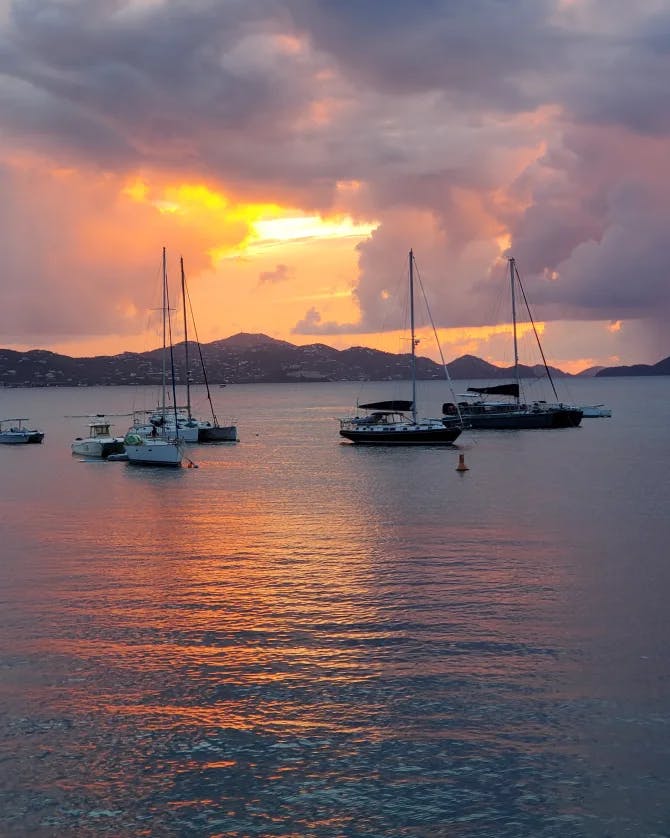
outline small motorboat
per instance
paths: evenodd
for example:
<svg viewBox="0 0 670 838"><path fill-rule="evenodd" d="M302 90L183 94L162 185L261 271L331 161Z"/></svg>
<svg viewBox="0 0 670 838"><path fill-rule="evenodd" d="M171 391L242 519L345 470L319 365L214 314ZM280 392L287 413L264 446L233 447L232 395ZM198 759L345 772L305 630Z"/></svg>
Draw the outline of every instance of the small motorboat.
<svg viewBox="0 0 670 838"><path fill-rule="evenodd" d="M21 423L29 421L25 418L19 418L17 419L10 419L0 420L0 444L37 444L41 443L44 437L44 433L38 430L25 428ZM2 427L8 425L9 423L9 427Z"/></svg>
<svg viewBox="0 0 670 838"><path fill-rule="evenodd" d="M597 404L599 405L583 406L579 408L582 412L583 418L589 418L612 417L612 410L606 407L602 404Z"/></svg>

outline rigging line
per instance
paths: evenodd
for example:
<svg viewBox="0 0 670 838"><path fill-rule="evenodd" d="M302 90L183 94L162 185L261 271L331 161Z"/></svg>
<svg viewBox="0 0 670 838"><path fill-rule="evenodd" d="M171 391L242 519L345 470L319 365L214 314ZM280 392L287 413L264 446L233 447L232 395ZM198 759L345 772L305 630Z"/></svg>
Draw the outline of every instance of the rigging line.
<svg viewBox="0 0 670 838"><path fill-rule="evenodd" d="M183 261L183 257L180 257L180 268L182 288L183 325L184 329L184 343L185 365L186 384L187 406L188 421L192 422L192 415L190 389L191 379L188 340L187 315L187 309L185 297L185 277Z"/></svg>
<svg viewBox="0 0 670 838"><path fill-rule="evenodd" d="M389 283L385 285L380 294L387 292L388 296L382 303L383 314L376 330L371 333L372 323L368 327L368 331L358 334L377 335L389 332L398 334L397 340L388 342L389 349L387 353L402 356L406 354L406 339L400 335L406 327L408 320L408 300L406 290L407 285L406 262L403 269L393 280L395 272L391 275ZM356 398L357 409L361 399L361 395L368 382L358 380L358 388ZM399 318L395 326L391 324L389 314L391 307L397 300L397 305L394 311L394 319ZM393 392L399 396L400 390L399 379L393 378ZM370 349L370 346L361 346L360 349ZM377 351L387 352L386 348Z"/></svg>
<svg viewBox="0 0 670 838"><path fill-rule="evenodd" d="M453 386L450 374L444 356L430 308L428 302L423 282L417 267L417 277L419 286L426 308L427 313L433 332L444 371L449 388L453 401L456 406L457 414L462 425L463 420L456 395Z"/></svg>
<svg viewBox="0 0 670 838"><path fill-rule="evenodd" d="M170 358L172 385L173 408L175 424L175 434L178 441L179 437L176 390L174 357L171 320L169 302L169 287L166 280L165 289L165 294L167 306L167 321L170 346Z"/></svg>
<svg viewBox="0 0 670 838"><path fill-rule="evenodd" d="M546 360L535 324L530 309L522 282L515 262L514 266L514 270L518 284L522 294L527 311L544 365L553 392L557 402L560 401Z"/></svg>
<svg viewBox="0 0 670 838"><path fill-rule="evenodd" d="M199 354L207 396L209 402L213 420L215 425L218 426L218 420L214 409L209 386L207 374L196 324L194 316L192 303L185 274L184 273L185 305L188 303L190 314Z"/></svg>

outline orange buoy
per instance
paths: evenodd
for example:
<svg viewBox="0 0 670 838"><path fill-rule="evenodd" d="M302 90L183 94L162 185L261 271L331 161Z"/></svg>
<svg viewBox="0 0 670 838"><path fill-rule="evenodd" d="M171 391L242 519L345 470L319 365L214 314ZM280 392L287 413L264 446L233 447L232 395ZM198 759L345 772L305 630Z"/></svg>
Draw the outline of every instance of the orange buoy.
<svg viewBox="0 0 670 838"><path fill-rule="evenodd" d="M456 470L459 472L464 472L470 469L465 463L464 456L462 452L459 456L459 461Z"/></svg>

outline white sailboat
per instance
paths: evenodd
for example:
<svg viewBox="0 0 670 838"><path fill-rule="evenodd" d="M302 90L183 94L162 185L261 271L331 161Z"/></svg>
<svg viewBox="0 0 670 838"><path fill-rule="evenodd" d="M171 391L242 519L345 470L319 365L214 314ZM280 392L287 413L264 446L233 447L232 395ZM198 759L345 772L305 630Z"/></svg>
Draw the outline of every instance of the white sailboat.
<svg viewBox="0 0 670 838"><path fill-rule="evenodd" d="M468 399L457 404L452 402L443 404L444 417L451 419L458 412L467 426L473 429L510 430L571 428L579 426L583 415L581 408L559 402L556 390L522 286L514 258L509 258L509 270L511 293L514 359L514 382L481 387L471 387L459 398ZM516 291L517 283L520 288L538 345L548 380L557 402L552 404L542 400L527 402L522 398L522 387L519 369L519 359L517 334ZM498 399L490 400L491 395Z"/></svg>
<svg viewBox="0 0 670 838"><path fill-rule="evenodd" d="M193 443L198 442L198 425L196 421L189 417L186 408L166 405L164 409L160 406L150 411L136 411L132 431L143 437L150 438L167 435L178 438L184 442Z"/></svg>
<svg viewBox="0 0 670 838"><path fill-rule="evenodd" d="M409 251L409 286L410 308L412 400L388 400L358 405L361 410L368 411L367 415L348 417L340 420L340 435L354 443L370 445L381 445L452 444L462 432L462 423L457 415L450 421L438 418L418 418L416 403L416 344L414 316L414 261L413 250Z"/></svg>
<svg viewBox="0 0 670 838"><path fill-rule="evenodd" d="M190 302L187 291L183 260L180 258L184 339L186 404L176 406L164 403L150 411L138 412L134 421L132 431L142 437L149 438L166 435L177 438L187 443L218 442L238 442L236 425L220 425L214 410L204 361L196 329L196 340L212 418L211 421L199 419L193 415L193 409L191 399L191 367L189 355L188 320L188 307ZM195 329L195 321L191 309L191 318Z"/></svg>
<svg viewBox="0 0 670 838"><path fill-rule="evenodd" d="M125 452L130 463L140 465L147 465L180 467L183 459L183 441L171 433L168 425L164 425L160 429L154 425L155 435L146 437L137 432L135 427L130 428L124 439ZM166 417L167 360L169 315L169 299L166 262L166 251L163 247L162 258L162 298L163 332L162 383L162 415ZM172 403L176 405L175 398L174 363L172 355L171 333L169 347L171 363ZM176 428L176 412L174 423Z"/></svg>
<svg viewBox="0 0 670 838"><path fill-rule="evenodd" d="M183 456L182 443L177 440L165 439L158 437L154 439L141 436L131 430L124 436L124 446L128 461L133 464L140 465L147 465L181 467Z"/></svg>
<svg viewBox="0 0 670 838"><path fill-rule="evenodd" d="M191 316L195 333L197 347L212 419L208 420L200 420L193 417L190 394L190 371L188 345L187 307L191 303L187 290L183 259L180 258L182 296L184 309L185 361L186 367L186 390L187 398L186 413L181 424L185 427L197 429L197 442L238 442L237 429L236 425L220 425L213 406L206 368L196 327L192 309Z"/></svg>

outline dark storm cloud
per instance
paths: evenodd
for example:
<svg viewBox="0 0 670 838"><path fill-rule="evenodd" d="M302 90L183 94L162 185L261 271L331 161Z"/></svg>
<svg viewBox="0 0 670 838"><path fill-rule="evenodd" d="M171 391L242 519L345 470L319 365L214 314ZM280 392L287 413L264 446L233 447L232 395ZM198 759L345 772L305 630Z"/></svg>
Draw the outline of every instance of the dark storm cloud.
<svg viewBox="0 0 670 838"><path fill-rule="evenodd" d="M59 145L111 165L134 167L151 160L182 168L193 166L220 176L285 182L289 188L311 185L317 203L330 198L322 183L343 178L369 178L402 164L412 168L412 117L421 118L417 131L453 121L447 101L505 111L540 105L547 90L530 82L560 65L567 38L547 20L553 5L547 0L448 2L385 2L382 16L377 3L260 2L256 0L142 3L37 0L15 0L0 65L13 95L3 94L6 128L39 144ZM312 105L326 98L341 106L336 119L325 126L301 124ZM305 36L310 50L272 50L269 38L279 36ZM416 110L410 97L437 93L429 108ZM18 95L29 104L19 108Z"/></svg>
<svg viewBox="0 0 670 838"><path fill-rule="evenodd" d="M549 155L536 178L528 207L517 217L510 220L515 256L529 278L540 316L550 319L569 317L576 319L636 318L662 321L670 315L670 274L665 243L670 222L670 159L665 138L653 136L641 137L623 129L613 134L611 127L598 126L574 126L564 134L562 149L571 152L562 156L559 168Z"/></svg>
<svg viewBox="0 0 670 838"><path fill-rule="evenodd" d="M605 36L557 22L557 0L429 0L416 4L401 0L378 2L294 0L269 3L255 0L143 3L77 0L14 0L0 61L4 77L5 126L34 139L106 156L115 148L119 166L133 166L150 159L177 166L197 165L224 176L240 165L246 178L281 178L281 168L287 166L290 178L310 180L370 175L383 178L385 168L405 163L410 170L416 153L402 141L412 137L411 117L423 118L416 130L428 132L450 124L455 130L472 118L485 124L486 112L516 113L554 102L588 118L633 121L639 126L662 124L670 110L651 106L667 100L661 72L669 55L663 32L670 28L667 19L641 16L636 25ZM325 130L314 123L307 128L300 122L314 101L335 96L345 106ZM272 36L306 36L310 49L290 51L270 46ZM417 97L436 95L425 110L416 108ZM590 3L595 12L605 15L608 8ZM451 167L453 177L472 177ZM326 79L328 71L342 78L340 82ZM434 163L448 170L444 158Z"/></svg>
<svg viewBox="0 0 670 838"><path fill-rule="evenodd" d="M532 70L534 75L553 69L562 62L568 43L561 30L550 23L555 4L552 0L427 0L417 3L400 0L362 3L357 0L326 0L316 3L311 0L287 0L297 22L308 31L316 44L327 53L336 56L340 67L358 83L363 79L370 86L385 94L412 94L435 90L454 96L460 101L488 105L498 109L533 107L542 101L529 85L520 83L519 75Z"/></svg>
<svg viewBox="0 0 670 838"><path fill-rule="evenodd" d="M281 133L282 122L291 120L305 97L298 59L263 53L263 37L282 30L262 13L257 3L177 2L134 7L124 3L54 2L50 0L24 0L13 3L8 45L2 55L6 127L40 145L55 144L79 154L87 150L81 132L90 138L88 157L130 168L151 161L178 168L194 165L212 169L231 158L238 162L235 144L247 136L247 149L256 141L269 142L275 132ZM116 142L97 142L102 135L108 135ZM116 148L116 161L110 160L110 148ZM23 97L27 107L18 106Z"/></svg>
<svg viewBox="0 0 670 838"><path fill-rule="evenodd" d="M589 10L594 29L587 38L583 32L575 31L561 74L550 80L554 85L557 99L570 112L577 123L597 123L614 127L623 126L640 133L651 134L666 133L670 128L670 91L667 80L670 69L670 7L657 6L653 3L632 4L625 0L596 0L584 5Z"/></svg>
<svg viewBox="0 0 670 838"><path fill-rule="evenodd" d="M425 270L433 307L440 325L485 324L498 277L491 267L498 253L496 241L511 234L511 249L531 282L542 316L587 318L666 317L663 229L670 227L670 168L665 145L670 126L670 8L651 0L579 0L422 0L320 0L137 0L15 0L5 21L0 56L0 102L5 136L18 148L35 150L62 165L82 163L121 173L150 167L179 175L220 181L247 197L289 203L308 211L339 211L382 226L360 249L360 274L355 292L361 307L360 331L379 329L379 313L391 315L394 298L388 277L413 245ZM323 322L310 311L296 329L339 332L346 326ZM342 194L337 183L359 181L362 189ZM636 294L624 287L635 260ZM634 195L635 214L626 211L622 195Z"/></svg>

